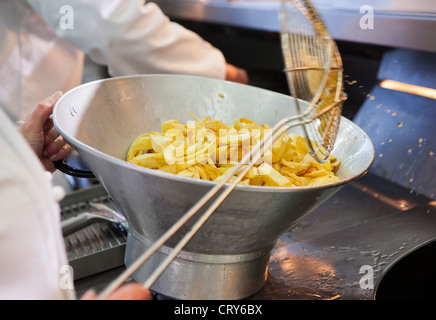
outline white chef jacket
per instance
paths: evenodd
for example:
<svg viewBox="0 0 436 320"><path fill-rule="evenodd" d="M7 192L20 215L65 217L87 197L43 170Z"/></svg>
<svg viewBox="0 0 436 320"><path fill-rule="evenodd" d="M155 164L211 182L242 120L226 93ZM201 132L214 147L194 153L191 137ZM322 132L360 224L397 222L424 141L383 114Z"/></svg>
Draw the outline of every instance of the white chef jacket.
<svg viewBox="0 0 436 320"><path fill-rule="evenodd" d="M46 172L33 151L0 107L0 257L0 299L16 300L27 299L60 299L75 298L73 286L73 270L69 270L60 222L60 209L55 197L57 193L49 179L50 173Z"/></svg>
<svg viewBox="0 0 436 320"><path fill-rule="evenodd" d="M188 74L225 79L225 59L222 53L196 34L169 20L154 3L146 3L142 0L0 0L0 103L14 120L19 120L29 113L39 102L56 91L67 91L81 83L84 58L85 53L96 63L108 66L109 73L113 76L136 74L159 73Z"/></svg>

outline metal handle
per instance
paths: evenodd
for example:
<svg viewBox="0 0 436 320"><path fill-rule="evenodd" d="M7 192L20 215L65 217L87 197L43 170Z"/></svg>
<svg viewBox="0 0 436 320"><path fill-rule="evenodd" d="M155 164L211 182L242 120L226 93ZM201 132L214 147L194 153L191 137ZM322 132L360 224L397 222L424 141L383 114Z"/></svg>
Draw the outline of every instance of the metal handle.
<svg viewBox="0 0 436 320"><path fill-rule="evenodd" d="M95 176L92 171L74 168L68 165L63 161L55 161L54 164L55 168L62 172L71 176L82 178L95 178Z"/></svg>
<svg viewBox="0 0 436 320"><path fill-rule="evenodd" d="M92 224L102 219L99 217L89 213L82 213L78 215L77 216L66 219L61 222L63 237L68 236L68 235L86 227L87 226Z"/></svg>
<svg viewBox="0 0 436 320"><path fill-rule="evenodd" d="M63 235L64 237L70 234L86 227L96 222L104 222L116 224L123 231L128 230L128 224L126 218L111 208L103 204L99 203L90 202L89 204L96 207L100 210L101 207L102 211L82 212L76 216L65 219L61 223Z"/></svg>

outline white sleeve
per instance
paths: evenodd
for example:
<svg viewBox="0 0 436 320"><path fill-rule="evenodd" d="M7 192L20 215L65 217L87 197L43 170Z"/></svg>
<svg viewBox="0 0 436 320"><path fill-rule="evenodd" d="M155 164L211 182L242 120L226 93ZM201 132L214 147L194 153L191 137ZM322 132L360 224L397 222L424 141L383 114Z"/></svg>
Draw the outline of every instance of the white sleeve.
<svg viewBox="0 0 436 320"><path fill-rule="evenodd" d="M71 276L69 284L61 281L64 276L64 267L68 265L65 248L61 232L59 204L53 199L52 185L48 180L40 162L18 131L0 109L0 253L0 299L16 300L29 299L58 299L75 298L74 290Z"/></svg>
<svg viewBox="0 0 436 320"><path fill-rule="evenodd" d="M90 56L95 62L107 65L111 75L116 76L145 73L165 73L197 75L221 79L225 79L225 59L222 53L196 34L169 20L162 12L156 4L138 0L26 0L54 30L57 34Z"/></svg>

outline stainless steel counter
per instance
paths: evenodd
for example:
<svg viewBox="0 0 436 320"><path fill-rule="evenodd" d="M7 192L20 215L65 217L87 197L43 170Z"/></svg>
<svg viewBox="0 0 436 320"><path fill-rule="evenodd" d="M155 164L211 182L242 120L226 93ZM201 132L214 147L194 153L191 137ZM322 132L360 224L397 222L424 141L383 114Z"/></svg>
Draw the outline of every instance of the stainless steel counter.
<svg viewBox="0 0 436 320"><path fill-rule="evenodd" d="M287 232L282 235L272 252L268 272L268 279L264 288L249 299L303 299L312 300L331 299L354 300L371 300L376 298L377 290L384 278L397 264L421 248L436 240L436 203L431 200L369 173L361 179L346 186L324 204L301 219ZM121 267L96 274L76 281L76 289L80 295L90 287L101 290L113 279L125 269ZM432 269L421 268L421 271L410 274L425 280L426 285L430 286L434 283ZM411 263L419 265L423 262L418 260ZM430 259L433 254L423 258Z"/></svg>
<svg viewBox="0 0 436 320"><path fill-rule="evenodd" d="M282 236L272 253L269 268L269 283L253 298L264 299L376 299L378 289L385 276L401 261L420 248L436 240L436 211L433 202L427 198L414 194L374 175L369 174L362 179L347 186L325 204L302 219L287 233ZM419 277L426 278L429 286L433 277L423 269ZM421 298L419 290L407 294ZM423 261L411 261L418 265ZM417 276L410 272L409 277ZM391 298L386 293L384 298ZM422 293L427 289L422 287Z"/></svg>
<svg viewBox="0 0 436 320"><path fill-rule="evenodd" d="M399 0L395 1L381 0L359 0L350 2L345 0L312 0L322 15L333 37L338 40L357 42L371 44L436 52L436 5L433 0L419 0L415 1ZM241 1L215 0L154 0L170 18L198 21L275 32L279 31L278 15L280 7L280 1L255 1L251 0ZM371 13L362 6L369 6L373 9L374 23L373 28L365 29L361 28L360 20L365 26L366 15Z"/></svg>

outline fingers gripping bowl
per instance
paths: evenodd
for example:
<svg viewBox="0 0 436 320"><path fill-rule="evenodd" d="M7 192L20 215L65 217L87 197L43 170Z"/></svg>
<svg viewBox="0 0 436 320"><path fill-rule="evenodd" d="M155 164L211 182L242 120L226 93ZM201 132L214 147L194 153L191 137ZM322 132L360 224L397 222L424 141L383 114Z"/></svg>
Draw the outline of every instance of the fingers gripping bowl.
<svg viewBox="0 0 436 320"><path fill-rule="evenodd" d="M129 231L125 261L128 266L154 241L167 230L209 190L213 187L216 182L185 177L138 166L125 161L129 147L133 140L144 132L158 131L162 122L175 118L181 123L188 121L189 112L201 118L208 116L226 123L232 123L237 118L246 118L272 126L281 119L297 112L292 97L249 86L223 81L198 77L173 75L140 75L100 80L80 86L66 93L56 104L53 115L56 128L79 153L90 169L106 189L116 205L126 216L129 222ZM217 209L153 286L153 290L175 298L210 299L236 299L246 297L261 289L265 282L269 255L279 236L290 227L298 218L318 206L347 183L358 178L367 172L374 160L374 148L368 136L357 125L342 117L333 155L342 161L336 173L340 180L334 183L315 186L295 187L276 187L239 185ZM196 220L195 216L176 235L134 274L136 281L144 281L158 263L189 229ZM299 134L299 128L295 128L294 133Z"/></svg>

